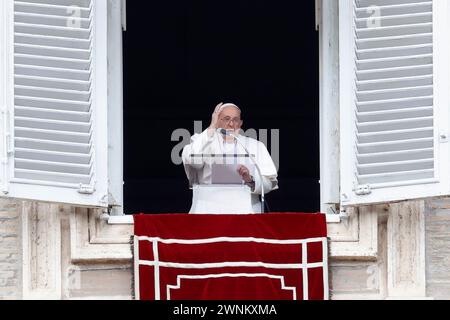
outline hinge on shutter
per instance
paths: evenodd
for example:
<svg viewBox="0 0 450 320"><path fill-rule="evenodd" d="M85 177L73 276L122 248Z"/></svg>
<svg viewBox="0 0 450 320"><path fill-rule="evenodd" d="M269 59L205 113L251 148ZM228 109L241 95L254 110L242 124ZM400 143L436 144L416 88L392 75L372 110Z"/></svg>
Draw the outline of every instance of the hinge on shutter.
<svg viewBox="0 0 450 320"><path fill-rule="evenodd" d="M123 31L127 31L127 7L126 0L122 0L121 3L121 19L122 29Z"/></svg>
<svg viewBox="0 0 450 320"><path fill-rule="evenodd" d="M14 152L13 148L12 147L13 143L11 139L11 135L8 131L9 112L6 110L1 110L1 112L3 119L3 124L6 132L4 137L5 149L4 155L2 155L2 159L1 159L3 164L8 164L9 160L9 158Z"/></svg>
<svg viewBox="0 0 450 320"><path fill-rule="evenodd" d="M8 157L13 154L14 154L14 149L13 151L12 144L11 135L12 134L8 133L6 135L6 152Z"/></svg>
<svg viewBox="0 0 450 320"><path fill-rule="evenodd" d="M108 203L109 199L108 194L104 194L99 200L100 205L107 206L108 206Z"/></svg>
<svg viewBox="0 0 450 320"><path fill-rule="evenodd" d="M95 187L90 185L85 185L80 183L79 186L78 192L81 194L93 194L95 191Z"/></svg>
<svg viewBox="0 0 450 320"><path fill-rule="evenodd" d="M318 31L322 22L322 0L315 0L315 30Z"/></svg>
<svg viewBox="0 0 450 320"><path fill-rule="evenodd" d="M4 155L1 160L2 164L6 165L9 163L9 159L10 157L13 153L13 151L11 147L10 134L7 133L5 136L5 151Z"/></svg>
<svg viewBox="0 0 450 320"><path fill-rule="evenodd" d="M356 195L367 195L371 194L371 190L370 185L366 184L368 185L360 185L356 187L355 192Z"/></svg>

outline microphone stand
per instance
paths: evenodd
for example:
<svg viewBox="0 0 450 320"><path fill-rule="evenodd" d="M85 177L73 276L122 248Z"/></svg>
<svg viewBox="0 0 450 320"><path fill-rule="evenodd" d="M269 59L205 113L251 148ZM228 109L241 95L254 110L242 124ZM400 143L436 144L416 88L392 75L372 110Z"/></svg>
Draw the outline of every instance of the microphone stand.
<svg viewBox="0 0 450 320"><path fill-rule="evenodd" d="M224 135L228 135L234 138L242 147L249 156L256 168L260 177L261 185L261 213L265 213L265 201L264 188L263 177L260 169L256 161L253 156L244 145L237 136L232 133L231 133L224 129L220 128L216 130Z"/></svg>

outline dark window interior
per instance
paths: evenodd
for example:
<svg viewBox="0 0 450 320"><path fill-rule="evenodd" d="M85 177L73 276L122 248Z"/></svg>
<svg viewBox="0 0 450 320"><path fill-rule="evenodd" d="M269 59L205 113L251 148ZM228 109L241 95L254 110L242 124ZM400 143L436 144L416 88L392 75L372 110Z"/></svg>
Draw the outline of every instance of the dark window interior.
<svg viewBox="0 0 450 320"><path fill-rule="evenodd" d="M172 132L178 128L185 128L194 134L194 120L202 121L205 129L209 124L212 111L218 102L234 102L243 109L244 129L280 129L280 151L279 190L269 193L267 200L272 212L316 212L320 209L319 196L319 122L318 35L314 27L314 1L295 1L233 0L229 1L191 0L173 0L169 1L127 1L127 30L124 34L124 192L125 214L189 212L191 195L182 165L174 165L171 160L171 150L178 142L171 141Z"/></svg>

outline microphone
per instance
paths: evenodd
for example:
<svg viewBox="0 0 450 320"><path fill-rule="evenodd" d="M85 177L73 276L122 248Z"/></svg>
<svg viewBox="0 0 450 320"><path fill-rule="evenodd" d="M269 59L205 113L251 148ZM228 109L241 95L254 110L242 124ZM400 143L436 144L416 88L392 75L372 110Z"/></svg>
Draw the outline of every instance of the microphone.
<svg viewBox="0 0 450 320"><path fill-rule="evenodd" d="M224 135L231 135L227 132L228 131L222 128L217 128L216 131L221 134Z"/></svg>
<svg viewBox="0 0 450 320"><path fill-rule="evenodd" d="M230 131L226 131L228 130L222 128L218 128L216 131L221 134L225 136L230 136L234 138L242 147L249 156L256 168L260 177L261 185L261 213L265 213L265 203L264 188L263 177L260 169L254 157L236 135Z"/></svg>

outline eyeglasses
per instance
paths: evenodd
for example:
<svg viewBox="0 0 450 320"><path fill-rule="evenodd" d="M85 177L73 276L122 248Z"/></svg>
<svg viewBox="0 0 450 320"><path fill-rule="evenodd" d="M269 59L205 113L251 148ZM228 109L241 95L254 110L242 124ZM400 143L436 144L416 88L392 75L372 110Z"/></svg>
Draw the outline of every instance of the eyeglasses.
<svg viewBox="0 0 450 320"><path fill-rule="evenodd" d="M232 120L234 124L235 122L235 124L240 122L242 120L239 118L233 118L229 117L225 117L220 120L223 121L227 124L229 124Z"/></svg>

